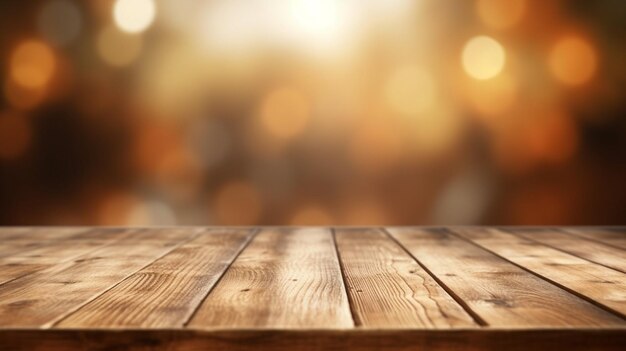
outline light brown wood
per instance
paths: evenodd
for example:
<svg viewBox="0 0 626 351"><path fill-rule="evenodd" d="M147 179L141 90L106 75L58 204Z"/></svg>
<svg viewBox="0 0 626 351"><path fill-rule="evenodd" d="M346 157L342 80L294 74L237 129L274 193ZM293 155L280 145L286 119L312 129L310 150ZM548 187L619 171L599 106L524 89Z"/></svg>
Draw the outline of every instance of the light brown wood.
<svg viewBox="0 0 626 351"><path fill-rule="evenodd" d="M15 249L15 253L4 257L0 257L0 285L12 280L35 272L42 269L61 263L69 261L79 256L87 253L133 232L135 230L124 229L113 230L97 229L78 236L73 235L64 239L58 240L51 240L48 244L34 241L31 241L32 245L18 245L14 242L6 245L12 245Z"/></svg>
<svg viewBox="0 0 626 351"><path fill-rule="evenodd" d="M563 228L559 228L560 230L588 240L606 244L620 248L626 250L626 231L612 230L608 229L594 228L576 228L567 227Z"/></svg>
<svg viewBox="0 0 626 351"><path fill-rule="evenodd" d="M244 328L348 328L353 326L348 299L342 282L340 269L330 229L320 228L306 228L284 229L262 229L231 266L200 307L189 325L194 328L213 327Z"/></svg>
<svg viewBox="0 0 626 351"><path fill-rule="evenodd" d="M483 228L469 227L443 228L260 228L175 227L165 228L19 228L0 228L0 310L0 350L285 350L569 350L623 350L626 343L626 318L624 314L626 274L608 264L618 264L623 253L619 228Z"/></svg>
<svg viewBox="0 0 626 351"><path fill-rule="evenodd" d="M197 229L170 229L139 232L130 237L86 254L68 262L63 262L48 268L17 279L0 286L0 326L23 327L43 327L48 326L100 294L129 275L140 269L195 235Z"/></svg>
<svg viewBox="0 0 626 351"><path fill-rule="evenodd" d="M182 327L200 303L246 243L253 233L252 229L212 229L201 233L198 237L180 246L141 270L137 272L63 320L55 326L64 328L81 327Z"/></svg>
<svg viewBox="0 0 626 351"><path fill-rule="evenodd" d="M600 243L595 241L583 239L572 234L553 229L537 230L529 230L519 229L513 231L516 233L527 238L550 246L585 259L620 271L626 274L626 251L618 248Z"/></svg>
<svg viewBox="0 0 626 351"><path fill-rule="evenodd" d="M396 243L380 229L337 229L335 233L338 251L354 313L359 325L364 327L383 328L441 328L478 326L473 320L453 298Z"/></svg>
<svg viewBox="0 0 626 351"><path fill-rule="evenodd" d="M390 228L390 232L398 240L418 259L488 324L502 327L519 328L554 326L616 326L625 324L621 318L603 310L490 253L447 232L413 228Z"/></svg>
<svg viewBox="0 0 626 351"><path fill-rule="evenodd" d="M495 229L481 228L460 228L453 231L498 255L555 283L602 305L626 317L626 275L606 267L592 263L583 259L537 243L521 237Z"/></svg>

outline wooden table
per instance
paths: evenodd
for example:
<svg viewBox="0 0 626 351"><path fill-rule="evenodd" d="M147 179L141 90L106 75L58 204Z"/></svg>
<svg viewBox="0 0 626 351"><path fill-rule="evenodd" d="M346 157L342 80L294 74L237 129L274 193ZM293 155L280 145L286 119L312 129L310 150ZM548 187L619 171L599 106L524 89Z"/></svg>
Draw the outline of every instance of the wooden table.
<svg viewBox="0 0 626 351"><path fill-rule="evenodd" d="M259 350L626 350L626 228L506 228L466 227L440 228L409 227L375 228L224 228L210 227L128 228L7 227L0 229L0 350Z"/></svg>

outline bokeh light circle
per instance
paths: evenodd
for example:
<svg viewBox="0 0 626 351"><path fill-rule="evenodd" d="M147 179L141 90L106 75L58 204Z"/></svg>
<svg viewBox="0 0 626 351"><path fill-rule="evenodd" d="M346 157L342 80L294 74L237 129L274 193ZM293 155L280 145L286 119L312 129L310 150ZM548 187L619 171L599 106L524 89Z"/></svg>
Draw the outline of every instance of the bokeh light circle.
<svg viewBox="0 0 626 351"><path fill-rule="evenodd" d="M114 5L113 12L115 23L121 30L131 33L138 33L146 30L153 22L156 15L156 7L153 0L117 0Z"/></svg>
<svg viewBox="0 0 626 351"><path fill-rule="evenodd" d="M34 40L30 40L22 43L15 49L11 57L10 65L11 67L10 73L13 80L18 84L26 88L35 89L41 88L48 84L54 74L56 66L55 56L51 49L45 44L39 41Z"/></svg>
<svg viewBox="0 0 626 351"><path fill-rule="evenodd" d="M70 44L80 33L82 25L82 16L80 11L74 3L66 0L55 0L46 3L39 14L37 24L39 30L48 41L56 45L63 46Z"/></svg>
<svg viewBox="0 0 626 351"><path fill-rule="evenodd" d="M463 49L462 58L463 67L467 74L476 79L480 80L484 80L492 78L496 76L503 70L506 60L506 54L504 49L501 44L492 38L487 36L478 36L469 40Z"/></svg>
<svg viewBox="0 0 626 351"><path fill-rule="evenodd" d="M590 43L584 39L577 36L568 36L559 40L550 52L549 61L550 68L555 77L561 82L568 85L580 85L589 81L593 76L597 68L598 63L597 55L594 49Z"/></svg>

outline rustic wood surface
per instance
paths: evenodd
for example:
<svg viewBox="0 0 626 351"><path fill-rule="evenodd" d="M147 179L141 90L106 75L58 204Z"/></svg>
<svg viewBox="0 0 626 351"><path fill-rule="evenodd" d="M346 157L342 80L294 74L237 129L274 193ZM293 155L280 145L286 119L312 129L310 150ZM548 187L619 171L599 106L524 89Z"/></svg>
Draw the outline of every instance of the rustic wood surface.
<svg viewBox="0 0 626 351"><path fill-rule="evenodd" d="M626 350L626 227L587 228L459 227L322 228L318 227L174 227L168 228L0 227L0 350L251 350L519 350L548 349L589 350Z"/></svg>

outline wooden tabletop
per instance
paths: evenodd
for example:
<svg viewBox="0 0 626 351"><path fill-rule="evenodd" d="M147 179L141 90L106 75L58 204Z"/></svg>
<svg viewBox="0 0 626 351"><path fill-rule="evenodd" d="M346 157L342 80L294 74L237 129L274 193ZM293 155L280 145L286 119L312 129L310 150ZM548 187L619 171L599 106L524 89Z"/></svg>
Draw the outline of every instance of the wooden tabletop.
<svg viewBox="0 0 626 351"><path fill-rule="evenodd" d="M0 229L0 350L300 350L597 350L625 350L626 342L626 228L547 228L427 227L353 228L276 227L248 228L192 227L149 228L7 227Z"/></svg>

